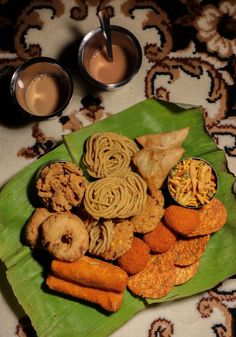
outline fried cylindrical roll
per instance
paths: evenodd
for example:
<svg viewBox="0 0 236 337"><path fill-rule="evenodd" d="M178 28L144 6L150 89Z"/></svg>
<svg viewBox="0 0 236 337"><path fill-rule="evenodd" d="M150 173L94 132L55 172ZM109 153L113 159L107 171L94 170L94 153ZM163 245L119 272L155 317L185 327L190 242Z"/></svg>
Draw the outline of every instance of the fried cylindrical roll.
<svg viewBox="0 0 236 337"><path fill-rule="evenodd" d="M51 270L54 275L62 279L73 282L81 284L87 286L107 290L119 292L124 290L127 285L128 279L127 273L118 266L113 265L110 263L86 256L84 256L74 262L68 262L53 260L51 266Z"/></svg>
<svg viewBox="0 0 236 337"><path fill-rule="evenodd" d="M61 293L77 298L94 303L101 306L101 307L110 312L114 312L118 311L122 303L123 297L123 292L118 293L94 288L88 287L70 282L56 277L52 275L48 275L46 282L47 286L52 290Z"/></svg>

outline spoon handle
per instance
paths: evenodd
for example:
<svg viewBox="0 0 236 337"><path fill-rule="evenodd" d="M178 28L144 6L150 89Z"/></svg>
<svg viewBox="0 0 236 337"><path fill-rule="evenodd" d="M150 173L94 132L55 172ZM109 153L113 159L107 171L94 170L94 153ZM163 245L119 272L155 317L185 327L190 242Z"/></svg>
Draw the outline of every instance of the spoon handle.
<svg viewBox="0 0 236 337"><path fill-rule="evenodd" d="M111 63L113 60L112 43L111 38L110 19L102 10L98 12L98 15L101 27L105 41L107 53L108 59Z"/></svg>

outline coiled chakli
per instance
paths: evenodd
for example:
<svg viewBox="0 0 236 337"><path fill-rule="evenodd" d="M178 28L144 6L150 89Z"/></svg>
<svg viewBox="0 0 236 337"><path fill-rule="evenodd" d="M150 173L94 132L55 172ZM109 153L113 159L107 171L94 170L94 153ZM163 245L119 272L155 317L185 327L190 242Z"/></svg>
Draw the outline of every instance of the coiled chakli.
<svg viewBox="0 0 236 337"><path fill-rule="evenodd" d="M85 154L83 158L84 163L87 168L88 173L94 178L117 177L121 177L125 175L130 169L130 163L133 156L138 150L137 146L132 140L127 137L111 132L106 132L102 133L97 133L89 137L86 143L86 149Z"/></svg>
<svg viewBox="0 0 236 337"><path fill-rule="evenodd" d="M103 178L89 184L85 192L84 201L84 205L86 212L96 219L102 218L106 219L119 218L124 219L139 214L142 209L145 205L147 196L147 186L143 179L136 173L131 172L122 178Z"/></svg>

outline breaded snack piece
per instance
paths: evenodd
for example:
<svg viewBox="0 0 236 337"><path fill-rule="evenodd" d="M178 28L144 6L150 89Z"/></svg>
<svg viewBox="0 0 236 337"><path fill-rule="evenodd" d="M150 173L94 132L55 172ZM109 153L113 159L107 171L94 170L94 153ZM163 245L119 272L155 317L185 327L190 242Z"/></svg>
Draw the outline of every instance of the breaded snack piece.
<svg viewBox="0 0 236 337"><path fill-rule="evenodd" d="M113 292L94 288L85 286L67 281L63 280L52 275L49 275L46 280L47 286L52 290L83 300L94 303L100 306L104 309L110 312L114 312L118 311L122 303L123 297L123 292Z"/></svg>
<svg viewBox="0 0 236 337"><path fill-rule="evenodd" d="M190 280L196 273L198 269L199 265L199 260L196 261L196 262L188 266L175 266L176 274L175 285L180 285Z"/></svg>
<svg viewBox="0 0 236 337"><path fill-rule="evenodd" d="M71 208L80 205L82 201L87 183L87 181L79 167L77 167L74 163L70 162L55 162L57 163L52 163L44 167L40 173L36 184L37 192L39 197L46 206L51 208L57 212L63 212L71 210Z"/></svg>
<svg viewBox="0 0 236 337"><path fill-rule="evenodd" d="M184 236L189 234L195 230L200 224L200 216L198 211L194 209L191 209L180 206L174 205L170 205L172 206L167 207L164 214L164 220L166 225L171 228L175 232Z"/></svg>
<svg viewBox="0 0 236 337"><path fill-rule="evenodd" d="M205 236L201 236L192 238L188 238L178 239L174 245L174 246L170 251L171 254L173 254L174 262L175 265L182 266L187 266L192 264L196 262L201 256L204 252L205 250L210 237L210 235L203 235Z"/></svg>
<svg viewBox="0 0 236 337"><path fill-rule="evenodd" d="M42 227L42 245L55 259L72 262L78 259L85 254L89 247L89 236L84 224L82 220L78 217L68 212L69 213L58 213L49 217L43 222Z"/></svg>
<svg viewBox="0 0 236 337"><path fill-rule="evenodd" d="M176 234L167 227L163 222L164 221L160 221L154 230L148 233L144 234L143 239L147 244L152 252L157 253L162 253L167 251L173 246L176 241Z"/></svg>
<svg viewBox="0 0 236 337"><path fill-rule="evenodd" d="M150 257L150 250L147 244L142 240L136 237L134 237L130 249L123 255L119 258L118 259L118 263L122 269L123 269L129 274L135 274L139 272L144 269L144 268L148 262Z"/></svg>
<svg viewBox="0 0 236 337"><path fill-rule="evenodd" d="M39 235L39 231L40 227L44 220L45 220L54 213L50 212L47 208L36 208L34 212L28 221L25 228L25 237L27 242L31 249L35 248L38 244Z"/></svg>
<svg viewBox="0 0 236 337"><path fill-rule="evenodd" d="M166 295L170 292L174 285L175 281L175 270L173 262L173 258L169 253L164 253L151 256L145 268L140 272L136 274L129 277L128 283L128 287L133 294L147 298L158 298L162 297Z"/></svg>
<svg viewBox="0 0 236 337"><path fill-rule="evenodd" d="M63 261L53 260L51 266L51 272L56 276L62 279L87 286L110 291L120 292L124 290L127 286L128 276L126 272L118 266L112 264L98 259L86 256L84 256L74 262L67 262Z"/></svg>
<svg viewBox="0 0 236 337"><path fill-rule="evenodd" d="M133 226L131 222L127 220L125 220L115 224L114 229L113 236L109 249L99 255L106 260L114 260L118 258L128 251L130 248L132 243L133 237Z"/></svg>
<svg viewBox="0 0 236 337"><path fill-rule="evenodd" d="M209 203L205 205L198 211L200 216L200 225L192 232L187 236L191 237L201 235L203 235L210 234L217 231L221 229L226 222L227 218L227 211L223 203L219 200L215 198L213 198Z"/></svg>
<svg viewBox="0 0 236 337"><path fill-rule="evenodd" d="M162 217L164 213L164 208L156 204L156 202L152 197L148 196L147 195L147 199L145 207L143 209L140 214L131 218L131 223L133 224L134 228L134 232L141 233L146 233L151 231L154 230L157 225Z"/></svg>

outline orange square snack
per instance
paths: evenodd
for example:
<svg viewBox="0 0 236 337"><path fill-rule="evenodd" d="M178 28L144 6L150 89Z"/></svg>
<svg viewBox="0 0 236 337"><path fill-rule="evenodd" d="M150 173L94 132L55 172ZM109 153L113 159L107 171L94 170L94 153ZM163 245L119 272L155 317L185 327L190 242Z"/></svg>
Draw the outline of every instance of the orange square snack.
<svg viewBox="0 0 236 337"><path fill-rule="evenodd" d="M166 295L170 292L174 285L175 281L175 270L172 256L168 253L162 253L164 254L153 255L150 259L145 268L140 272L136 274L129 277L128 283L128 287L132 293L139 296L147 298L158 298L162 297Z"/></svg>
<svg viewBox="0 0 236 337"><path fill-rule="evenodd" d="M172 206L167 207L164 214L164 218L166 225L176 232L177 233L185 236L189 234L195 230L200 224L200 216L198 211L193 209L186 208L181 206L174 205L170 205Z"/></svg>
<svg viewBox="0 0 236 337"><path fill-rule="evenodd" d="M227 211L223 203L219 200L215 198L209 202L209 203L204 206L198 211L200 216L200 225L192 232L187 236L194 236L210 234L217 231L221 229L226 222L227 218Z"/></svg>
<svg viewBox="0 0 236 337"><path fill-rule="evenodd" d="M174 246L171 250L171 254L173 254L174 262L175 265L182 266L187 266L192 264L196 262L201 256L205 250L210 237L210 235L204 235L206 236L202 236L191 238L186 238L177 240Z"/></svg>
<svg viewBox="0 0 236 337"><path fill-rule="evenodd" d="M188 266L175 266L176 275L175 284L175 285L179 285L184 283L190 280L196 273L198 269L199 265L199 260L196 261L196 262Z"/></svg>
<svg viewBox="0 0 236 337"><path fill-rule="evenodd" d="M169 229L162 221L160 221L156 228L152 231L148 233L144 234L143 238L144 240L150 248L151 251L155 253L160 253L168 251L174 244L176 241L176 234Z"/></svg>

